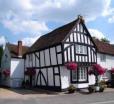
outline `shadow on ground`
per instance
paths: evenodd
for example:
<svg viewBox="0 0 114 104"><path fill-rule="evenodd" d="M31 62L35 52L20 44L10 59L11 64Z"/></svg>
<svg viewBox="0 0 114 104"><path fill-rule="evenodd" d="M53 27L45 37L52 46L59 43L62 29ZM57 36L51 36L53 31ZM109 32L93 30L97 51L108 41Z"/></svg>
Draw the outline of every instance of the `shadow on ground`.
<svg viewBox="0 0 114 104"><path fill-rule="evenodd" d="M21 94L22 95L35 94L43 94L52 95L56 95L60 92L50 91L37 88L26 88L28 89L22 88L13 88L3 87L4 86L0 87L1 88L5 89L3 90L11 91L15 93Z"/></svg>

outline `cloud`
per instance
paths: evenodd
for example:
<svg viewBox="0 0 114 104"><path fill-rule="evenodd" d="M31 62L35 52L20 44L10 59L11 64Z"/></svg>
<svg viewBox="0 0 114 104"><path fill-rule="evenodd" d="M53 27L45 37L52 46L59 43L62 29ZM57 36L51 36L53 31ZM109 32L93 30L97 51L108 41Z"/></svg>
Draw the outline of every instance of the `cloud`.
<svg viewBox="0 0 114 104"><path fill-rule="evenodd" d="M112 15L113 11L113 8L110 7L111 1L112 0L10 0L12 1L6 0L0 0L0 24L1 22L3 26L12 32L12 34L28 34L28 37L23 39L26 45L27 44L33 43L31 42L34 41L35 36L29 35L32 34L43 34L44 32L48 32L50 29L47 24L50 22L55 22L59 23L60 22L65 23L63 22L68 22L77 18L77 15L83 15L87 22L88 21L94 20L98 17L103 16L107 16ZM97 29L95 32L98 33ZM100 35L98 36L101 36L101 32ZM95 34L94 32L93 34Z"/></svg>
<svg viewBox="0 0 114 104"><path fill-rule="evenodd" d="M41 36L39 35L40 36L28 37L22 39L23 45L30 46Z"/></svg>
<svg viewBox="0 0 114 104"><path fill-rule="evenodd" d="M108 22L110 23L114 23L114 16L110 17L112 18L109 18Z"/></svg>
<svg viewBox="0 0 114 104"><path fill-rule="evenodd" d="M0 36L0 45L5 45L6 44L6 40L4 36Z"/></svg>
<svg viewBox="0 0 114 104"><path fill-rule="evenodd" d="M3 26L7 28L10 30L15 34L20 33L25 33L23 32L27 33L28 32L30 34L39 34L41 32L49 31L49 29L46 25L45 22L41 22L30 20L21 20L17 18L16 19L10 20L5 20L1 22L5 25Z"/></svg>
<svg viewBox="0 0 114 104"><path fill-rule="evenodd" d="M51 1L53 0L47 0L45 1L43 0L42 4L38 6L37 6L39 3L39 1L34 3L33 4L35 8L34 11L33 15L38 19L50 20L50 21L54 20L52 21L65 21L70 20L76 18L77 15L80 14L86 17L88 21L89 20L94 20L94 19L107 13L110 7L109 8L111 1L112 0L90 0L92 1L88 0L68 0L67 2L64 0L57 0ZM35 12L36 11L38 12Z"/></svg>
<svg viewBox="0 0 114 104"><path fill-rule="evenodd" d="M100 31L96 29L89 29L90 34L94 37L98 38L99 39L105 38L104 34Z"/></svg>
<svg viewBox="0 0 114 104"><path fill-rule="evenodd" d="M42 22L53 21L57 21L61 22L66 21L70 21L76 18L76 16L80 14L84 16L88 20L93 20L98 17L104 15L102 14L106 15L109 12L111 0L67 0L67 3L66 0L23 0L11 0L9 4L9 1L7 0L1 0L0 3L0 18L2 21L7 20L7 19L11 21L12 20L12 23L16 23L14 21L18 19L20 19L22 21L28 20L33 21L35 21L34 20L39 22L44 21ZM21 26L21 21L20 24Z"/></svg>

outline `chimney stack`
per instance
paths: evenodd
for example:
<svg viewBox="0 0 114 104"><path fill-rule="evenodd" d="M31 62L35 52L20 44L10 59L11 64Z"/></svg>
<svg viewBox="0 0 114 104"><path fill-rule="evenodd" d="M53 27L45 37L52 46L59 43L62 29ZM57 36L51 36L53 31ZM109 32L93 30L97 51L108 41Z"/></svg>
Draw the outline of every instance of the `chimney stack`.
<svg viewBox="0 0 114 104"><path fill-rule="evenodd" d="M85 23L85 21L83 17L84 16L78 15L78 20L79 18L80 22Z"/></svg>
<svg viewBox="0 0 114 104"><path fill-rule="evenodd" d="M18 41L18 57L22 57L22 41Z"/></svg>

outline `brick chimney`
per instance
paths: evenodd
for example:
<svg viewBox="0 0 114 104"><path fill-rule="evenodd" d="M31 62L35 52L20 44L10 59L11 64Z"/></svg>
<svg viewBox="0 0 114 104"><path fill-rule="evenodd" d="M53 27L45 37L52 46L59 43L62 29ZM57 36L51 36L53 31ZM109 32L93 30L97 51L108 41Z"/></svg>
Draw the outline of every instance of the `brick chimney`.
<svg viewBox="0 0 114 104"><path fill-rule="evenodd" d="M18 57L22 57L22 41L18 41Z"/></svg>

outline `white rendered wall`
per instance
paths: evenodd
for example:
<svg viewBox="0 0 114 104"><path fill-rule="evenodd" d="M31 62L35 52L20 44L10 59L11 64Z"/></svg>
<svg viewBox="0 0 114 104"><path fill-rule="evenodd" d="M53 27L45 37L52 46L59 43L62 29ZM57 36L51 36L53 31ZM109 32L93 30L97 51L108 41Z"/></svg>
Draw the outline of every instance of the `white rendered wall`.
<svg viewBox="0 0 114 104"><path fill-rule="evenodd" d="M106 53L106 61L105 62L101 62L100 58L100 54L102 53L97 53L97 63L101 65L103 67L109 69L107 70L111 70L111 68L114 68L114 56L108 55Z"/></svg>
<svg viewBox="0 0 114 104"><path fill-rule="evenodd" d="M72 83L70 81L70 72L66 67L62 66L60 72L61 70L61 89L65 89L69 87ZM94 78L96 77L92 76L90 77L89 78L89 83L82 83L76 84L78 83L74 84L73 85L77 88L85 88L89 86L90 85L96 84L95 83L95 79Z"/></svg>
<svg viewBox="0 0 114 104"><path fill-rule="evenodd" d="M12 58L11 61L11 66L10 79L11 79L10 84L11 87L20 87L23 79L24 79L24 59L22 59Z"/></svg>

